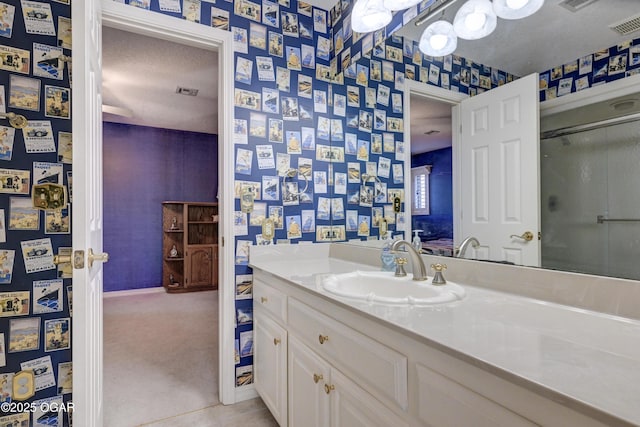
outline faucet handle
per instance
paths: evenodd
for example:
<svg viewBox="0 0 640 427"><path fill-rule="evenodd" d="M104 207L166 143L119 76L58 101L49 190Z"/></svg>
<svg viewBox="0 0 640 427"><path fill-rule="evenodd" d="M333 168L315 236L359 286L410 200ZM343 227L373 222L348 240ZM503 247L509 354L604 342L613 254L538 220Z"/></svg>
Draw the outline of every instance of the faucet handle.
<svg viewBox="0 0 640 427"><path fill-rule="evenodd" d="M396 265L395 276L398 277L405 277L407 274L404 268L404 265L406 265L408 261L407 262L407 258L401 257L396 257L395 261L394 261Z"/></svg>
<svg viewBox="0 0 640 427"><path fill-rule="evenodd" d="M447 269L447 265L438 263L436 264L431 264L431 270L432 268L435 272L432 282L433 285L443 285L447 283L443 276L442 272Z"/></svg>

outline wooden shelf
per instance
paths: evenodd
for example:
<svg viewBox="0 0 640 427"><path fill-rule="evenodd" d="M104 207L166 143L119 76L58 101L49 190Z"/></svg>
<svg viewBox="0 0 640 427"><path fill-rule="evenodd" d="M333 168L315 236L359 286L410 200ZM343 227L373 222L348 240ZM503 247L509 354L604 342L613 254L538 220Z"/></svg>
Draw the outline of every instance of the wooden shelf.
<svg viewBox="0 0 640 427"><path fill-rule="evenodd" d="M167 293L176 293L216 289L218 284L218 221L211 220L212 216L218 218L218 203L203 203L171 201L162 203L163 249L163 285ZM167 256L175 245L180 257L171 257ZM172 230L171 225L180 228Z"/></svg>

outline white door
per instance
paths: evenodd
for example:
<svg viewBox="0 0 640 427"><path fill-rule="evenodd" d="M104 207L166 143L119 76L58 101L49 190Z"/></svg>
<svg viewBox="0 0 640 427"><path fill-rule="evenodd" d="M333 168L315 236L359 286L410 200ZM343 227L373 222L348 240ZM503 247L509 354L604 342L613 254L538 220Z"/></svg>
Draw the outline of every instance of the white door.
<svg viewBox="0 0 640 427"><path fill-rule="evenodd" d="M265 404L270 410L279 425L287 426L287 331L263 313L255 313L254 322L254 382L256 390L262 398Z"/></svg>
<svg viewBox="0 0 640 427"><path fill-rule="evenodd" d="M330 427L330 400L325 390L325 384L331 384L331 374L330 365L318 356L310 349L294 336L290 336L288 352L288 415L289 427Z"/></svg>
<svg viewBox="0 0 640 427"><path fill-rule="evenodd" d="M503 86L462 101L460 105L461 141L460 146L461 234L456 237L456 243L469 236L475 236L481 245L475 249L470 246L465 257L512 262L521 265L540 266L539 224L539 121L538 74L533 74Z"/></svg>
<svg viewBox="0 0 640 427"><path fill-rule="evenodd" d="M99 255L102 251L102 141L101 94L101 14L99 0L72 1L73 37L73 84L72 95L73 117L73 181L72 242L75 255L84 250L84 267L73 269L73 315L72 338L73 378L74 426L101 427L103 422L102 381L102 262L95 262L90 268L88 255L90 250Z"/></svg>
<svg viewBox="0 0 640 427"><path fill-rule="evenodd" d="M332 368L331 373L331 385L327 384L328 387L327 392L330 396L331 400L331 427L407 427L408 423L396 415L377 400L337 370Z"/></svg>

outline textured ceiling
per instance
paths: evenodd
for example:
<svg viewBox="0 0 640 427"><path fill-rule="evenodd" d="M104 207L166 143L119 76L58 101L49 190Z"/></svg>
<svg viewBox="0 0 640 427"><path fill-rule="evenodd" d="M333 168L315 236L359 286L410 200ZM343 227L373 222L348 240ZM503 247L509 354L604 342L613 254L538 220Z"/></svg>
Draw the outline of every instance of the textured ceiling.
<svg viewBox="0 0 640 427"><path fill-rule="evenodd" d="M609 28L610 25L640 13L640 0L599 0L591 3L574 13L561 6L561 0L547 0L542 8L532 16L518 20L510 20L498 19L496 30L490 35L482 39L473 41L459 39L456 54L487 66L495 67L518 76L523 76L536 72L541 72L577 59L583 56L639 36L638 32L625 36L621 36ZM437 16L418 27L411 22L404 26L397 34L418 41L425 28L441 16ZM466 1L458 0L445 10L443 19L452 22L456 12Z"/></svg>
<svg viewBox="0 0 640 427"><path fill-rule="evenodd" d="M116 107L118 114L103 113L103 120L114 122L207 133L217 133L218 73L218 52L208 51L110 28L103 27L103 106ZM175 89L179 86L198 89L198 93L196 97L177 94Z"/></svg>

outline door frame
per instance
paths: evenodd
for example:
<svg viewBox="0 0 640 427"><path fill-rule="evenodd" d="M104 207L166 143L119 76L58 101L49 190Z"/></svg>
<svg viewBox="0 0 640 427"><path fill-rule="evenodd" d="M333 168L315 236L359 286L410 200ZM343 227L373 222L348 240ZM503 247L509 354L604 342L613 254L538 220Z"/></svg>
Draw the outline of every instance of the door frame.
<svg viewBox="0 0 640 427"><path fill-rule="evenodd" d="M413 201L412 194L411 171L411 125L410 118L411 114L410 101L411 95L418 95L434 101L450 104L452 108L452 169L453 211L453 223L454 245L460 233L461 195L459 185L460 156L458 155L460 139L459 104L470 96L463 93L451 91L443 88L412 80L405 80L404 87L403 105L405 154L404 159L404 177L405 211L408 218L405 218L405 225L403 230L399 229L398 231L404 231L406 240L411 240L411 214Z"/></svg>
<svg viewBox="0 0 640 427"><path fill-rule="evenodd" d="M233 194L234 176L229 166L233 164L234 157L232 140L234 111L233 104L233 42L231 32L226 31L115 2L111 0L102 0L102 24L109 27L212 51L218 51L218 161L218 200L221 206L219 210L221 227L219 234L219 278L218 295L219 299L218 364L219 400L226 405L251 397L256 392L252 389L238 394L235 387L235 363L233 353L235 334L235 289L234 280L235 268L233 248L233 217L234 203Z"/></svg>

